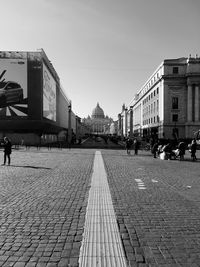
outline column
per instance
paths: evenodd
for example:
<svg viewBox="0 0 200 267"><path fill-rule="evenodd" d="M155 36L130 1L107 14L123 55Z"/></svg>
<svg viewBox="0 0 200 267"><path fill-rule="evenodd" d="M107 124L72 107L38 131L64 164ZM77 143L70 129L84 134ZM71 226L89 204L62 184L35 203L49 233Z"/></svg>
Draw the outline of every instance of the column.
<svg viewBox="0 0 200 267"><path fill-rule="evenodd" d="M118 114L118 136L121 136L121 114Z"/></svg>
<svg viewBox="0 0 200 267"><path fill-rule="evenodd" d="M123 114L121 117L121 136L123 139L124 135L124 123Z"/></svg>
<svg viewBox="0 0 200 267"><path fill-rule="evenodd" d="M192 85L188 85L188 89L187 100L187 121L190 122L192 121Z"/></svg>
<svg viewBox="0 0 200 267"><path fill-rule="evenodd" d="M199 86L197 85L195 85L195 122L199 121Z"/></svg>
<svg viewBox="0 0 200 267"><path fill-rule="evenodd" d="M125 135L127 138L127 110L126 108L124 114L125 112Z"/></svg>
<svg viewBox="0 0 200 267"><path fill-rule="evenodd" d="M132 139L133 135L133 108L131 105L130 110L130 136Z"/></svg>

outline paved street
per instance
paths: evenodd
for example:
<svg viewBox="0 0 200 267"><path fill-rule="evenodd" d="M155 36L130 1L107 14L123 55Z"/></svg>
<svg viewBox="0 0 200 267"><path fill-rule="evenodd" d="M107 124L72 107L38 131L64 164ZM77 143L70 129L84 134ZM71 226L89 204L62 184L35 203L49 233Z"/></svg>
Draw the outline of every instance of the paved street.
<svg viewBox="0 0 200 267"><path fill-rule="evenodd" d="M29 267L57 267L78 266L88 198L90 187L94 157L96 149L56 149L48 150L44 148L38 151L34 147L29 150L13 150L11 166L0 166L0 260L0 266ZM103 157L114 208L128 266L135 267L186 266L191 267L200 266L200 162L191 162L188 153L185 161L165 161L154 159L150 152L140 151L138 156L132 155L128 156L124 150L102 150L101 151ZM2 162L4 153L0 150ZM200 158L200 154L196 156Z"/></svg>

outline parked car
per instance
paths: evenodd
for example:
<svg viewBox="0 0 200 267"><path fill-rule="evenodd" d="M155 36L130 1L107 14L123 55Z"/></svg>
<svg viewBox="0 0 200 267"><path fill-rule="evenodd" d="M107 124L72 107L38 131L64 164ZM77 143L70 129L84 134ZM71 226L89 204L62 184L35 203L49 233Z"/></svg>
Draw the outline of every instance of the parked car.
<svg viewBox="0 0 200 267"><path fill-rule="evenodd" d="M12 104L20 103L23 99L23 90L19 84L15 82L9 81L3 81L5 82L0 82L0 107L4 107L9 105Z"/></svg>

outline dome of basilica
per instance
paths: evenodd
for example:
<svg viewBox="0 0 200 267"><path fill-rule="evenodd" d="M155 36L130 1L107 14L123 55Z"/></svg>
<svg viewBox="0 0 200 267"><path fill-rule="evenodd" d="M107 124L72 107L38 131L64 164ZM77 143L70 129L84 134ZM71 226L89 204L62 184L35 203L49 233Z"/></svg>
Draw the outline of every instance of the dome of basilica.
<svg viewBox="0 0 200 267"><path fill-rule="evenodd" d="M99 103L97 103L97 106L93 109L92 114L92 118L94 119L98 118L96 119L104 119L105 118L103 109L99 106Z"/></svg>

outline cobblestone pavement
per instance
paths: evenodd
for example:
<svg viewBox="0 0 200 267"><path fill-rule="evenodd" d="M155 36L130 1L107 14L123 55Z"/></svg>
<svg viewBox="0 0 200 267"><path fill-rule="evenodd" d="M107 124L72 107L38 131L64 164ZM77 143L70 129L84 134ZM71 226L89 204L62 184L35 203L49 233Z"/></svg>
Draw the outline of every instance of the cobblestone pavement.
<svg viewBox="0 0 200 267"><path fill-rule="evenodd" d="M49 152L46 148L39 151L32 148L28 151L17 151L13 150L11 166L0 166L0 266L29 267L57 267L78 266L78 260L84 226L85 216L95 150L83 149L53 149ZM124 150L101 150L103 156L120 232L129 266L145 267L184 266L194 267L200 265L200 162L190 162L188 154L185 161L165 161L154 159L150 153L139 151L139 156L128 156Z"/></svg>
<svg viewBox="0 0 200 267"><path fill-rule="evenodd" d="M78 260L84 226L85 214L93 161L93 152L87 151L81 152L69 150L33 151L31 148L30 151L17 152L13 151L11 166L0 166L0 266L29 267L55 267L78 266Z"/></svg>
<svg viewBox="0 0 200 267"><path fill-rule="evenodd" d="M200 201L200 162L191 162L188 153L185 161L180 161L176 160L166 161L155 159L148 153L142 152L137 156L129 156L125 155L124 150L112 153L104 152L103 155L108 175L108 179L117 217L117 219L127 258L130 266L154 266L158 267L165 266L186 266L191 267L200 266L200 209L199 205Z"/></svg>

